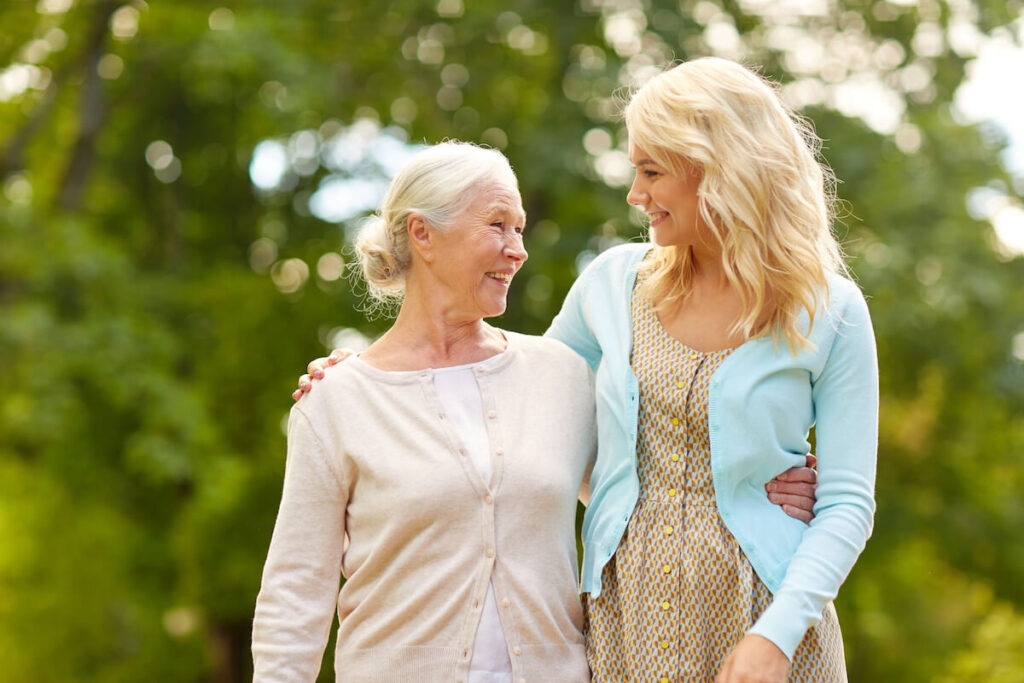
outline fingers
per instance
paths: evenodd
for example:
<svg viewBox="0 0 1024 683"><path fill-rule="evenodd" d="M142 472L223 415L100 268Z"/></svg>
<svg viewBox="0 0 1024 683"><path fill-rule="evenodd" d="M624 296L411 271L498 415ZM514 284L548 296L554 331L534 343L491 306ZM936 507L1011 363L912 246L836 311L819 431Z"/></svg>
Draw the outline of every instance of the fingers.
<svg viewBox="0 0 1024 683"><path fill-rule="evenodd" d="M351 356L355 355L354 351L347 349L334 349L328 357L320 357L310 362L307 367L307 373L303 375L299 378L298 387L292 394L293 400L298 400L304 394L309 392L312 388L313 381L321 379L325 376L325 370L330 367L345 360Z"/></svg>
<svg viewBox="0 0 1024 683"><path fill-rule="evenodd" d="M328 358L329 365L333 365L342 361L356 354L353 350L346 348L339 348L333 350Z"/></svg>
<svg viewBox="0 0 1024 683"><path fill-rule="evenodd" d="M791 517L798 519L808 524L814 517L813 513L807 510L783 503L782 508L785 513Z"/></svg>
<svg viewBox="0 0 1024 683"><path fill-rule="evenodd" d="M773 480L766 485L766 491L770 494L775 493L793 495L805 497L813 499L816 497L816 489L814 484L801 482L786 482L777 480Z"/></svg>
<svg viewBox="0 0 1024 683"><path fill-rule="evenodd" d="M787 482L803 482L815 484L817 480L817 471L808 467L794 467L780 474L772 481Z"/></svg>
<svg viewBox="0 0 1024 683"><path fill-rule="evenodd" d="M779 505L787 505L804 509L810 511L813 507L815 499L811 497L777 493L770 493L767 498L773 503Z"/></svg>
<svg viewBox="0 0 1024 683"><path fill-rule="evenodd" d="M321 357L310 362L307 367L307 372L308 376L315 380L316 379L322 379L324 375L324 369L331 365L328 358Z"/></svg>
<svg viewBox="0 0 1024 683"><path fill-rule="evenodd" d="M715 683L728 683L731 672L732 662L731 658L727 658L723 663L722 667L716 676Z"/></svg>
<svg viewBox="0 0 1024 683"><path fill-rule="evenodd" d="M812 453L808 453L806 456L806 461L805 466L809 468L814 468L817 464L817 457Z"/></svg>

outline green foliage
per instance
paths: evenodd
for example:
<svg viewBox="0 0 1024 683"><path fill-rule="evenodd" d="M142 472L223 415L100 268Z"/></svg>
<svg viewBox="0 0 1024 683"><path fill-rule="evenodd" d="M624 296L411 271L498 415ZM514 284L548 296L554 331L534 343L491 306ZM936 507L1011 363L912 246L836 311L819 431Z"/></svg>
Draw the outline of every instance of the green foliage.
<svg viewBox="0 0 1024 683"><path fill-rule="evenodd" d="M345 254L359 215L331 223L316 218L309 201L327 180L367 176L373 164L334 169L319 146L305 161L294 154L302 130L320 145L348 132L381 130L416 143L458 137L502 147L517 169L528 213L530 258L499 324L525 332L543 332L586 257L642 232L625 205L614 153L625 143L615 104L633 79L670 60L719 52L760 64L801 100L823 139L847 212L839 225L854 273L869 297L879 345L883 394L876 533L837 600L853 680L1009 680L1020 669L1024 508L1018 493L1024 483L1024 258L1005 253L987 220L968 208L968 193L982 187L1019 202L1020 184L997 161L1003 140L986 127L960 123L949 106L971 53L921 39L922 27L967 22L988 33L1020 17L1021 2L905 3L847 0L782 22L758 3L583 0L579 3L397 0L386 4L307 1L236 3L15 0L0 7L0 588L0 670L7 681L131 681L147 679L237 681L247 678L249 621L280 490L288 394L304 364L329 348L339 329L377 335L388 320L363 316L357 281L318 267L324 255ZM875 77L905 110L892 125L881 124L837 89L864 77ZM265 139L293 145L292 163L273 189L257 190L248 175L254 148ZM792 47L828 45L810 66Z"/></svg>
<svg viewBox="0 0 1024 683"><path fill-rule="evenodd" d="M969 648L956 653L950 664L948 674L936 679L937 683L1011 683L1019 679L1024 666L1024 618L1007 605L1000 605L981 622L973 631Z"/></svg>

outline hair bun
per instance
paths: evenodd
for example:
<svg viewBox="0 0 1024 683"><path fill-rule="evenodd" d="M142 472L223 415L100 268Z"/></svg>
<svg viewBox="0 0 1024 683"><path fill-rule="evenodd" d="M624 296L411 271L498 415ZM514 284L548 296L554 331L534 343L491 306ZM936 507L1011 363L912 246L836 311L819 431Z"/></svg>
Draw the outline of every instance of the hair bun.
<svg viewBox="0 0 1024 683"><path fill-rule="evenodd" d="M388 300L400 297L404 287L404 269L395 252L395 244L390 233L389 222L379 215L373 215L365 221L355 241L355 249L364 277L370 288L372 296L379 300Z"/></svg>

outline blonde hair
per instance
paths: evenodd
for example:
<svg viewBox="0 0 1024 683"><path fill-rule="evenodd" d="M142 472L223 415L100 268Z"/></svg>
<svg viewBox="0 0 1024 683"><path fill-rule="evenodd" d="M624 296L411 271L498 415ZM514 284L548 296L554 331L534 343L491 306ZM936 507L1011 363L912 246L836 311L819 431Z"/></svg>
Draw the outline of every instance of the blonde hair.
<svg viewBox="0 0 1024 683"><path fill-rule="evenodd" d="M459 141L444 141L416 153L398 172L392 180L378 211L365 222L355 241L355 251L371 297L384 305L402 300L405 289L405 278L412 261L407 229L407 220L411 214L420 214L429 225L442 230L450 228L456 218L477 196L479 191L494 184L498 184L518 189L517 179L506 157L498 151Z"/></svg>
<svg viewBox="0 0 1024 683"><path fill-rule="evenodd" d="M675 174L696 173L700 179L697 192L699 214L721 248L724 273L741 298L741 315L729 332L751 338L770 333L776 343L784 338L791 351L808 345L817 307L828 295L826 272L845 272L841 250L831 231L835 180L831 170L817 160L821 142L807 122L785 106L770 83L737 63L718 58L703 58L677 65L650 80L633 95L624 112L630 142ZM694 266L689 248L658 247L640 267L645 277L640 292L657 309L667 308L686 296L692 287ZM799 328L799 309L806 310L811 320L806 333Z"/></svg>

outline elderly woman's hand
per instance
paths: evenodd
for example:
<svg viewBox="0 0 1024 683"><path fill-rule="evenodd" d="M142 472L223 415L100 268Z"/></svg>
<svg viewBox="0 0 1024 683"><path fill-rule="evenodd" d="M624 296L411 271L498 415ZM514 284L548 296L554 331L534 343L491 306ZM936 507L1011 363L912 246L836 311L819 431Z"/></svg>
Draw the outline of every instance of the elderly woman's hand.
<svg viewBox="0 0 1024 683"><path fill-rule="evenodd" d="M298 388L293 392L292 396L293 400L298 400L306 393L311 391L314 380L322 379L327 368L336 364L355 354L355 352L349 349L334 349L328 357L324 357L318 358L310 362L307 367L307 373L299 377L298 384Z"/></svg>
<svg viewBox="0 0 1024 683"><path fill-rule="evenodd" d="M806 523L810 522L814 518L813 507L816 501L816 494L817 472L814 468L817 461L816 456L808 453L805 467L792 468L782 473L765 485L769 500L773 503L780 505L785 513Z"/></svg>

